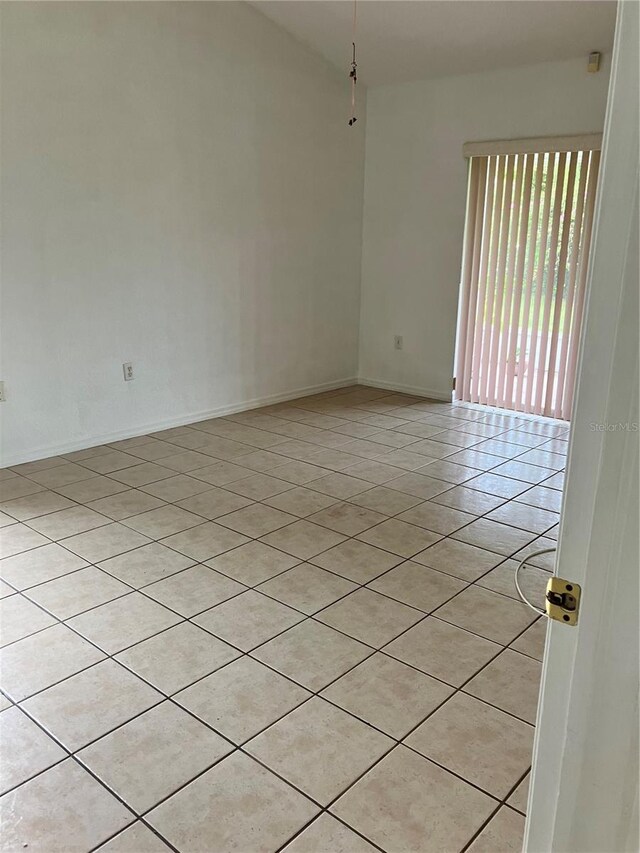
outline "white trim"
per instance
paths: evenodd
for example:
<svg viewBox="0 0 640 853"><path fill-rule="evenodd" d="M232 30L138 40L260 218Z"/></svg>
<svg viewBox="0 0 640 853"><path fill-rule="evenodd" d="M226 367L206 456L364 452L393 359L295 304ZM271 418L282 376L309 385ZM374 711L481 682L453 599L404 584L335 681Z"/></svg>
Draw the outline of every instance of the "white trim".
<svg viewBox="0 0 640 853"><path fill-rule="evenodd" d="M423 387L407 385L395 382L391 382L368 378L358 377L357 383L365 386L423 397L440 401L452 402L452 391L446 393L440 390L428 389Z"/></svg>
<svg viewBox="0 0 640 853"><path fill-rule="evenodd" d="M89 448L174 427L183 426L209 419L237 413L326 391L335 390L357 384L359 380L355 376L343 379L300 388L285 392L220 406L213 409L172 418L137 427L89 437L59 445L51 445L43 447L2 460L0 467L4 468Z"/></svg>
<svg viewBox="0 0 640 853"><path fill-rule="evenodd" d="M594 133L569 136L543 137L506 140L494 140L467 142L463 144L463 156L466 158L478 156L508 155L544 152L565 152L587 150L600 150L602 146L602 133Z"/></svg>

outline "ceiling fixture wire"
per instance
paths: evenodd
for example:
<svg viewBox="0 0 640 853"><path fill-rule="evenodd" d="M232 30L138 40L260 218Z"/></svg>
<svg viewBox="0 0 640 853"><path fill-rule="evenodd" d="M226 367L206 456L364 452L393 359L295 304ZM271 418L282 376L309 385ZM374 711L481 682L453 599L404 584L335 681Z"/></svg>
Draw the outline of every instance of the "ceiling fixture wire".
<svg viewBox="0 0 640 853"><path fill-rule="evenodd" d="M357 120L355 113L356 109L356 95L357 73L356 50L356 26L357 0L354 0L353 5L352 41L352 56L351 67L349 77L351 84L351 116L348 122L349 126L353 126Z"/></svg>

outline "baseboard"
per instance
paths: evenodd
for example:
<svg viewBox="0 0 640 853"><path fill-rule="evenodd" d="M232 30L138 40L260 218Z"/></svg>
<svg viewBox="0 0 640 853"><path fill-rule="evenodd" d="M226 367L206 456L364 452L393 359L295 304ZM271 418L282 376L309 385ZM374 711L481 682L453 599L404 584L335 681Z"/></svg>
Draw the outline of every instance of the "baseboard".
<svg viewBox="0 0 640 853"><path fill-rule="evenodd" d="M441 401L451 402L452 398L452 391L447 393L440 390L429 389L417 386L405 385L400 383L383 381L364 377L359 377L356 383L375 388L409 394Z"/></svg>
<svg viewBox="0 0 640 853"><path fill-rule="evenodd" d="M295 389L285 392L228 404L209 410L186 414L182 416L151 423L131 429L126 429L89 437L85 439L58 445L51 445L2 459L0 466L4 468L85 449L171 428L185 425L278 403L321 392L339 389L359 382L355 376L343 379Z"/></svg>

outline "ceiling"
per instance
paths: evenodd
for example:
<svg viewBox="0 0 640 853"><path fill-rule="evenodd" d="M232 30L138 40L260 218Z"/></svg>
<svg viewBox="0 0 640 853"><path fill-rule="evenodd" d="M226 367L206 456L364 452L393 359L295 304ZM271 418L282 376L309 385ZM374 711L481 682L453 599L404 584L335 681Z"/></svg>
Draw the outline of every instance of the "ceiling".
<svg viewBox="0 0 640 853"><path fill-rule="evenodd" d="M612 48L616 9L615 0L357 0L357 42L359 79L371 86L512 67L583 56L594 50L605 52ZM342 70L348 70L351 54L353 3L348 0L254 0L253 6Z"/></svg>

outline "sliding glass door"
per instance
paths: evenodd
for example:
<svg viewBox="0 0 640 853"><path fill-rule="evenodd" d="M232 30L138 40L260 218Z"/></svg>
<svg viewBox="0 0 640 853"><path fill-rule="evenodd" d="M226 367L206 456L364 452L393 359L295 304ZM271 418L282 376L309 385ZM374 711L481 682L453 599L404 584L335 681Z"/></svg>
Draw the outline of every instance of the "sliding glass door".
<svg viewBox="0 0 640 853"><path fill-rule="evenodd" d="M457 346L456 399L566 419L571 412L580 330L584 306L586 276L600 154L597 147L583 147L592 137L574 143L583 146L572 150L550 150L553 140L540 140L548 150L532 150L534 139L517 152L518 142L486 144L498 152L471 156ZM557 147L568 147L565 139Z"/></svg>

